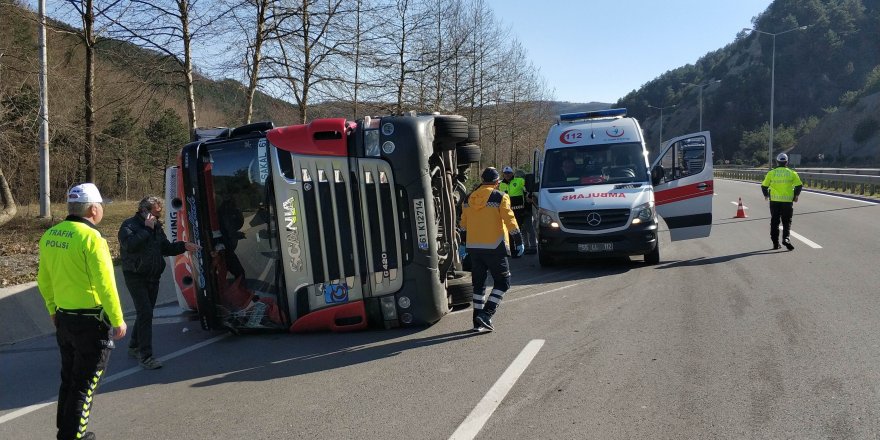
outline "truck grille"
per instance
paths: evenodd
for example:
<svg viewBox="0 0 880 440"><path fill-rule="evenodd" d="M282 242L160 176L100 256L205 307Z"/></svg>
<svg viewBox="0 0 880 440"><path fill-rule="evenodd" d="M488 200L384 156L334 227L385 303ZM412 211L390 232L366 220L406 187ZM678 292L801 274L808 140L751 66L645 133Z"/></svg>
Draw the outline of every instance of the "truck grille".
<svg viewBox="0 0 880 440"><path fill-rule="evenodd" d="M301 188L302 210L302 230L306 240L304 252L308 256L304 275L309 274L308 280L297 277L296 283L306 282L313 285L334 284L344 281L351 288L367 283L372 287L365 295L380 295L397 291L402 283L401 268L401 237L398 201L390 165L383 160L357 159L357 168L352 169L350 160L344 158L294 155L289 163L291 174L297 178L296 186Z"/></svg>
<svg viewBox="0 0 880 440"><path fill-rule="evenodd" d="M562 226L568 229L592 231L602 230L621 227L626 225L630 216L630 209L610 209L608 210L597 210L577 211L561 212L559 215Z"/></svg>
<svg viewBox="0 0 880 440"><path fill-rule="evenodd" d="M358 257L354 248L359 239L357 235L356 219L352 214L353 199L348 181L347 164L344 160L325 158L298 158L294 163L300 167L302 187L303 213L313 283L322 283L356 277L356 264Z"/></svg>

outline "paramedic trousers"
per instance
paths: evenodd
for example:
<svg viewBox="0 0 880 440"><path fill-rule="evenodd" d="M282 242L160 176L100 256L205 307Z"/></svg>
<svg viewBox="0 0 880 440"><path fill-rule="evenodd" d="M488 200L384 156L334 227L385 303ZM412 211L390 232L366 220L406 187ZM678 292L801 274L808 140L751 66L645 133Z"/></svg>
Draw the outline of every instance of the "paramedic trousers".
<svg viewBox="0 0 880 440"><path fill-rule="evenodd" d="M86 432L92 403L99 381L104 375L113 345L110 335L110 326L94 317L73 315L59 311L56 315L56 337L61 356L61 384L59 390L56 420L57 440L67 440L79 438Z"/></svg>
<svg viewBox="0 0 880 440"><path fill-rule="evenodd" d="M472 270L472 282L474 290L473 305L475 315L482 311L491 317L495 312L505 293L510 287L510 275L508 261L506 255L495 252L487 253L471 252ZM494 282L493 288L490 294L486 295L484 289L487 273L491 274Z"/></svg>
<svg viewBox="0 0 880 440"><path fill-rule="evenodd" d="M141 360L149 358L153 355L152 340L152 324L154 308L157 301L160 280L159 276L144 275L131 272L123 272L125 282L133 301L136 311L136 318L130 338L129 347L138 349Z"/></svg>
<svg viewBox="0 0 880 440"><path fill-rule="evenodd" d="M779 244L779 226L781 220L782 226L782 237L783 241L787 240L789 237L793 214L793 202L781 202L771 201L770 204L771 219L770 232L771 239L774 244Z"/></svg>
<svg viewBox="0 0 880 440"><path fill-rule="evenodd" d="M536 231L534 225L531 207L515 210L514 214L522 235L524 247L530 250L537 249L537 242Z"/></svg>

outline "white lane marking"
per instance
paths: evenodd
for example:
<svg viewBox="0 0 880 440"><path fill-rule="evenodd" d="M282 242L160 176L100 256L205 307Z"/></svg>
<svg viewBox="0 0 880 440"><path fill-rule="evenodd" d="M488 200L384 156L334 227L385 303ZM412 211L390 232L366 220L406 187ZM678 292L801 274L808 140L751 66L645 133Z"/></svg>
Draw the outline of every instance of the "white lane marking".
<svg viewBox="0 0 880 440"><path fill-rule="evenodd" d="M539 296L574 287L581 285L586 283L588 281L583 281L575 283L553 289L521 297L506 299L503 300L504 303L508 303L515 302L521 300L528 299Z"/></svg>
<svg viewBox="0 0 880 440"><path fill-rule="evenodd" d="M7 422L22 416L51 405L56 403L57 398L52 401L45 402L28 406L9 413L0 417L0 424Z"/></svg>
<svg viewBox="0 0 880 440"><path fill-rule="evenodd" d="M823 193L819 192L809 191L811 190L804 189L802 193L804 192L808 192L811 194L819 195L829 197L850 201L860 202L865 204L876 205L880 202L879 200L875 202L852 198Z"/></svg>
<svg viewBox="0 0 880 440"><path fill-rule="evenodd" d="M502 301L506 304L507 303L514 302L518 300L546 294L558 291L567 288L576 286L585 283L586 281L575 283L547 291L541 292L523 297L517 298L506 298ZM512 288L505 293L506 295L515 292L528 289L529 288L534 287L534 285L517 285L516 287ZM470 311L470 309L463 309L457 311L451 312L447 315L453 315ZM542 278L547 278L545 277L539 277Z"/></svg>
<svg viewBox="0 0 880 440"><path fill-rule="evenodd" d="M731 203L738 206L738 202L736 201L731 201ZM743 205L744 209L750 209L747 206Z"/></svg>
<svg viewBox="0 0 880 440"><path fill-rule="evenodd" d="M53 400L27 406L9 413L0 417L0 424L2 424L35 411L54 404L57 402L57 395ZM166 355L159 358L160 361L165 361L173 359L228 337L230 333L226 333L201 342ZM100 382L102 384L110 383L143 370L138 366L123 371L107 377Z"/></svg>
<svg viewBox="0 0 880 440"><path fill-rule="evenodd" d="M816 249L820 249L823 247L816 243L793 231L790 231L790 235L806 244L812 248Z"/></svg>
<svg viewBox="0 0 880 440"><path fill-rule="evenodd" d="M485 424L500 404L545 343L545 340L536 339L529 342L471 412L454 433L450 436L450 440L469 440L475 438Z"/></svg>

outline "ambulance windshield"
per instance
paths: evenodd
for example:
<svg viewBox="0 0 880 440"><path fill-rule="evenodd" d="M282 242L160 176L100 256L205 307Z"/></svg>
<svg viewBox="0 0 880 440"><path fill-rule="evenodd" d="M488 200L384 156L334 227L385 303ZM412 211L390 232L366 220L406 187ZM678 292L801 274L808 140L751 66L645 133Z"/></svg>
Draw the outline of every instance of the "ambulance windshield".
<svg viewBox="0 0 880 440"><path fill-rule="evenodd" d="M594 145L563 148L547 150L545 158L544 170L540 185L544 188L551 188L639 182L647 182L647 166L641 143L621 143L620 144Z"/></svg>

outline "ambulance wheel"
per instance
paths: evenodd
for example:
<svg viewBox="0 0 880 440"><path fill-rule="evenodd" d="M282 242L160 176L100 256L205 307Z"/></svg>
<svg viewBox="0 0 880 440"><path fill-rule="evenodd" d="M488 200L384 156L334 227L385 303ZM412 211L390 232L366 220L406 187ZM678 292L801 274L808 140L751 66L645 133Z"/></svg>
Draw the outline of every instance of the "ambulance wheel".
<svg viewBox="0 0 880 440"><path fill-rule="evenodd" d="M447 280L447 294L452 297L451 305L453 309L462 309L466 308L472 303L474 291L470 274L466 272L456 271L455 274L455 278Z"/></svg>
<svg viewBox="0 0 880 440"><path fill-rule="evenodd" d="M456 146L456 160L459 165L463 164L467 164L479 162L481 158L481 149L478 145L472 144L467 144L463 145Z"/></svg>
<svg viewBox="0 0 880 440"><path fill-rule="evenodd" d="M467 139L468 135L468 126L466 118L456 115L439 115L434 117L435 139L435 150L440 151L447 151L455 148L455 144Z"/></svg>
<svg viewBox="0 0 880 440"><path fill-rule="evenodd" d="M644 255L644 262L649 265L655 265L660 262L659 241L652 251Z"/></svg>
<svg viewBox="0 0 880 440"><path fill-rule="evenodd" d="M540 266L546 268L555 266L556 262L555 258L546 251L539 247L538 252L538 258Z"/></svg>

